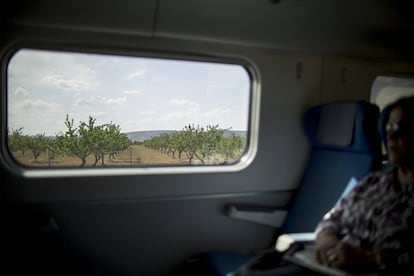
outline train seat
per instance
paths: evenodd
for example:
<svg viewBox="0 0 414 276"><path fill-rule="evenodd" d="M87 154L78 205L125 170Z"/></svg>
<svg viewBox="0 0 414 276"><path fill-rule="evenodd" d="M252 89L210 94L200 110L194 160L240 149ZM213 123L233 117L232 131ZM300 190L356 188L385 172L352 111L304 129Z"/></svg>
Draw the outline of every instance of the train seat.
<svg viewBox="0 0 414 276"><path fill-rule="evenodd" d="M381 140L377 130L377 123L379 116L379 110L376 105L363 101L353 102L335 102L312 107L305 112L303 119L304 129L311 145L310 157L300 185L291 203L289 210L279 233L313 232L319 220L339 199L351 178L362 179L368 172L381 168ZM216 275L226 275L256 255L250 254L227 252L208 252L201 254L201 261Z"/></svg>

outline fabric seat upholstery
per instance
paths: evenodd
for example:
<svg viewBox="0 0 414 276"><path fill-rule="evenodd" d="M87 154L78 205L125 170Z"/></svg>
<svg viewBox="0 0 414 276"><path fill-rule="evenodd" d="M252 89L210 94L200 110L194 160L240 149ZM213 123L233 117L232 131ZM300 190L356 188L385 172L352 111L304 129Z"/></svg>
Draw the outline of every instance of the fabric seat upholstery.
<svg viewBox="0 0 414 276"><path fill-rule="evenodd" d="M281 230L282 233L313 232L317 224L322 217L338 200L350 179L354 177L359 180L371 171L379 169L381 165L381 140L377 128L379 110L377 106L364 101L356 102L336 102L312 107L305 112L303 118L304 129L311 146L310 158L300 185L291 203L287 217ZM256 255L248 254L228 252L207 252L202 255L202 261L217 275L226 275Z"/></svg>

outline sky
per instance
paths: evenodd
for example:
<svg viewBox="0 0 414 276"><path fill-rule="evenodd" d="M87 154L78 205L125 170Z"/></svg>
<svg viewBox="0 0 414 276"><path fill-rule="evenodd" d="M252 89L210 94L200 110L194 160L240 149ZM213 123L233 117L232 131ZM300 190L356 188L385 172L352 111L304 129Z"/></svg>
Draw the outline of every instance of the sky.
<svg viewBox="0 0 414 276"><path fill-rule="evenodd" d="M22 49L13 56L8 65L8 130L23 128L23 133L31 135L40 134L55 135L66 131L65 120L67 114L73 119L76 125L81 121L88 121L89 116L95 118L97 124L113 123L119 125L122 132L153 130L181 130L185 125L192 124L203 126L219 124L220 128L239 130L247 130L250 95L250 78L247 72L242 66L216 63L147 58L45 51Z"/></svg>

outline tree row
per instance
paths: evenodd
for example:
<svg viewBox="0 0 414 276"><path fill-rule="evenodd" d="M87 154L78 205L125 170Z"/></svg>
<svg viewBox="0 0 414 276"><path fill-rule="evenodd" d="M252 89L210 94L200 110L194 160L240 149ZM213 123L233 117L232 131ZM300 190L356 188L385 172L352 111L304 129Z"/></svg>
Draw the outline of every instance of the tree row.
<svg viewBox="0 0 414 276"><path fill-rule="evenodd" d="M204 164L208 158L217 157L221 157L223 163L227 163L233 160L240 155L245 147L246 141L246 137L240 136L233 133L228 136L224 136L225 130L219 128L219 125L209 125L205 128L193 125L188 125L183 128L183 130L171 133L165 133L144 141L144 146L179 159L181 159L184 153L190 164L195 158L199 160Z"/></svg>

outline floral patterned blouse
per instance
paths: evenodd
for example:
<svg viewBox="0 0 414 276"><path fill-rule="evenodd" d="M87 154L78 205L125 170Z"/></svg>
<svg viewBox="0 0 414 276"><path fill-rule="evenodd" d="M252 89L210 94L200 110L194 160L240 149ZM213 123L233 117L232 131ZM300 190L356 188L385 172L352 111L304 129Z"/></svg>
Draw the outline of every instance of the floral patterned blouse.
<svg viewBox="0 0 414 276"><path fill-rule="evenodd" d="M317 227L317 231L327 228L332 228L336 230L340 238L345 242L352 245L380 253L382 263L389 268L393 267L396 268L400 267L413 268L414 260L414 183L406 185L400 185L396 179L396 170L391 169L370 174L357 184L357 186L331 210L326 214Z"/></svg>

